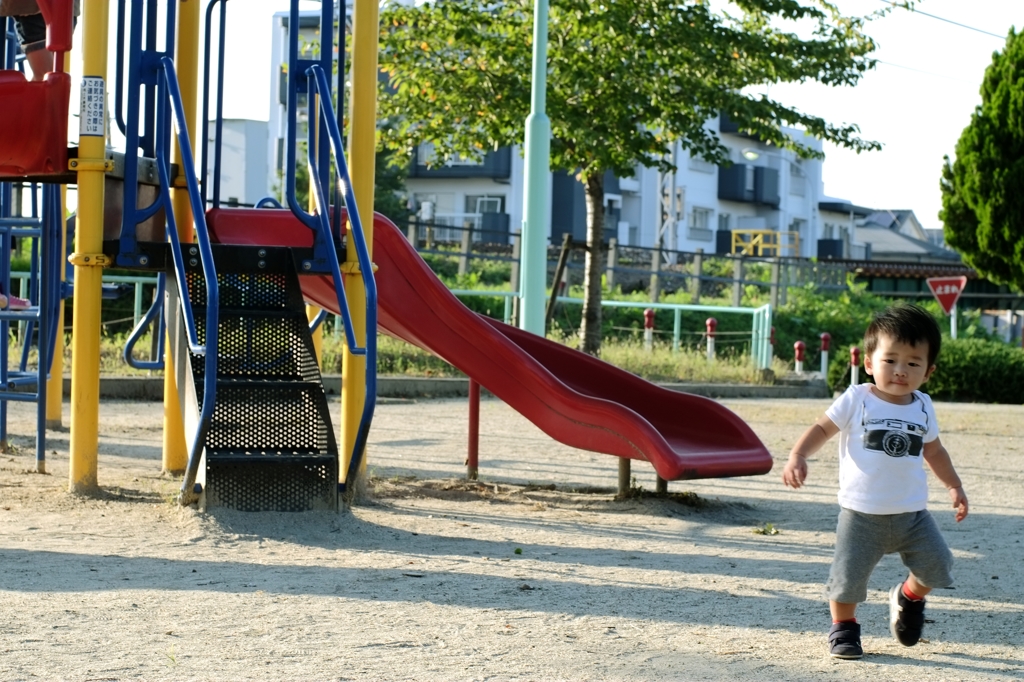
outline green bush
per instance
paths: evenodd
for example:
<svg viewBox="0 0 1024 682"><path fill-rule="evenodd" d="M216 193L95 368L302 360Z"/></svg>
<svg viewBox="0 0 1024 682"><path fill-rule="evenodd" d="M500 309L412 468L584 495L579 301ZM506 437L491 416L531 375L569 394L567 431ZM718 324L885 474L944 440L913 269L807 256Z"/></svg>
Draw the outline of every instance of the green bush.
<svg viewBox="0 0 1024 682"><path fill-rule="evenodd" d="M848 364L850 346L861 346L864 333L874 314L889 306L893 301L868 293L863 285L851 285L847 291L838 294L823 294L812 285L797 289L790 289L786 305L779 308L774 315L776 338L775 352L780 357L791 361L794 356L794 343L800 339L807 347L805 366L815 367L820 353L820 333L827 332L831 335L830 366L837 361L841 349L845 349L845 357L841 360Z"/></svg>
<svg viewBox="0 0 1024 682"><path fill-rule="evenodd" d="M842 392L850 386L852 377L851 364L851 344L841 347L833 345L830 351L830 358L828 370L827 381L830 390ZM868 383L872 381L864 369L863 351L859 359L859 383ZM860 342L856 346L861 347Z"/></svg>
<svg viewBox="0 0 1024 682"><path fill-rule="evenodd" d="M1024 404L1024 349L998 342L975 338L953 340L948 338L944 340L936 371L922 389L935 399L948 401L1017 404Z"/></svg>
<svg viewBox="0 0 1024 682"><path fill-rule="evenodd" d="M953 339L944 337L935 373L921 389L936 400L966 402L1024 404L1024 350L1001 342L979 338ZM830 360L828 383L832 391L844 391L850 384L849 347L844 347L836 357ZM863 369L863 353L861 357L860 384L872 381Z"/></svg>

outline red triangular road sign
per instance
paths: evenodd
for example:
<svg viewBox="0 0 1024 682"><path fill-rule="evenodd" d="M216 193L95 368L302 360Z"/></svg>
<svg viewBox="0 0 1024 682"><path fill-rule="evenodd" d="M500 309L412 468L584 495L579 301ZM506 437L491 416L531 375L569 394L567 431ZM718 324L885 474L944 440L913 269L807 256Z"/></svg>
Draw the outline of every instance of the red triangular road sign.
<svg viewBox="0 0 1024 682"><path fill-rule="evenodd" d="M967 281L967 276L962 276L958 277L942 277L928 278L926 281L933 295L938 301L947 315L950 314L954 306L962 293Z"/></svg>

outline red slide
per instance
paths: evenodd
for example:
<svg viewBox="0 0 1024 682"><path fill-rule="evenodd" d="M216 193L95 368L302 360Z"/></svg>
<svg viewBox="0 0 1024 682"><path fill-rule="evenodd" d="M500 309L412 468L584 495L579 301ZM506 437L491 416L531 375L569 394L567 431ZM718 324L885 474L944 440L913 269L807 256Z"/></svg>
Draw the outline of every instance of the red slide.
<svg viewBox="0 0 1024 682"><path fill-rule="evenodd" d="M390 220L375 214L373 258L377 271L379 329L431 352L463 371L558 441L577 448L651 462L661 479L670 480L766 474L772 467L772 457L748 425L728 409L710 399L664 389L588 355L472 312L447 290ZM289 211L266 209L212 209L207 216L212 239L220 243L309 246L312 233L300 226ZM338 307L331 278L322 276L301 277L305 299L336 313Z"/></svg>

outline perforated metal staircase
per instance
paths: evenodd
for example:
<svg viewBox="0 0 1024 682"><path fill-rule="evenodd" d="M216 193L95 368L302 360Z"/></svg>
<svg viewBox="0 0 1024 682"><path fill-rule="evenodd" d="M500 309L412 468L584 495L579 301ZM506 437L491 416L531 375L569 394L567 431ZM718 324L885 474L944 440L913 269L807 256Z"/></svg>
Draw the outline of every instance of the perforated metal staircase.
<svg viewBox="0 0 1024 682"><path fill-rule="evenodd" d="M177 367L188 440L203 429L203 457L196 480L208 507L226 507L246 511L299 511L338 508L338 451L291 249L284 248L213 245L220 294L215 408L208 424L199 423L204 398L205 358L189 351L186 344L174 343L177 358L186 358L187 368ZM201 344L206 342L206 284L199 263L186 257L186 281Z"/></svg>

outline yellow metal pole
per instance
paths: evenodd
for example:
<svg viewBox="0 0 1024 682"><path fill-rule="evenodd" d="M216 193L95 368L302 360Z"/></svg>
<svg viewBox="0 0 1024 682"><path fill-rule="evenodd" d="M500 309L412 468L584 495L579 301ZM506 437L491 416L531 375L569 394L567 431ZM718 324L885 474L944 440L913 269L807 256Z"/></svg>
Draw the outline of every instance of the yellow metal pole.
<svg viewBox="0 0 1024 682"><path fill-rule="evenodd" d="M372 257L374 180L375 169L377 69L379 21L378 0L355 0L353 25L350 116L348 160L356 202L361 212L362 225ZM364 356L353 356L346 347L343 355L341 427L342 459L342 473L346 472L351 458L366 397L365 392L366 365ZM351 311L352 329L357 343L363 343L367 333L377 333L366 329L365 303L366 299L365 289L359 276L358 259L354 248L349 248L345 256L349 274L345 281L345 289ZM350 481L347 488L355 493L360 481ZM366 466L365 456L358 476L363 477Z"/></svg>
<svg viewBox="0 0 1024 682"><path fill-rule="evenodd" d="M45 428L50 429L59 429L62 425L63 373L64 364L63 359L65 345L64 338L64 316L65 308L64 301L61 299L57 320L57 331L46 395L47 402ZM66 281L66 270L63 266L64 261L63 256L66 252L66 221L64 214L66 204L67 186L62 184L60 205L61 215L60 253L62 254L60 280L62 284Z"/></svg>
<svg viewBox="0 0 1024 682"><path fill-rule="evenodd" d="M100 347L102 266L108 261L102 252L104 199L104 177L108 166L105 155L106 90L109 0L91 0L83 6L83 70L79 157L68 164L78 173L79 209L76 226L76 246L70 260L75 267L74 301L73 308L75 332L72 341L72 366L69 487L71 492L87 493L97 489L99 393L99 359Z"/></svg>
<svg viewBox="0 0 1024 682"><path fill-rule="evenodd" d="M50 372L50 376L47 383L47 400L45 429L60 429L62 425L62 416L64 355L65 343L64 336L65 302L61 299L56 323L57 331ZM60 281L62 285L66 282L66 269L64 265L64 255L67 251L67 219L66 215L67 199L67 185L61 185L60 196L60 217L61 221L60 244L61 264ZM64 65L69 65L73 53L69 50L65 55Z"/></svg>
<svg viewBox="0 0 1024 682"><path fill-rule="evenodd" d="M323 325L320 325L312 334L312 339L318 366L323 370ZM318 306L307 304L306 309L307 320L311 323L320 314L321 310Z"/></svg>
<svg viewBox="0 0 1024 682"><path fill-rule="evenodd" d="M196 143L196 118L198 85L200 8L200 0L180 0L175 63L186 121L194 158ZM176 378L170 340L166 338L165 343L163 451L162 470L165 474L178 475L184 472L187 466L188 452ZM172 202L179 240L183 243L193 242L193 218L184 177L178 177L172 192ZM175 135L173 142L173 158L179 169L183 168L181 151Z"/></svg>

